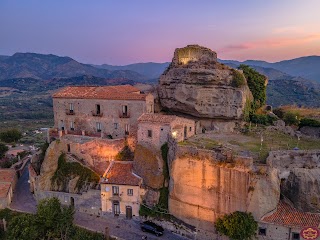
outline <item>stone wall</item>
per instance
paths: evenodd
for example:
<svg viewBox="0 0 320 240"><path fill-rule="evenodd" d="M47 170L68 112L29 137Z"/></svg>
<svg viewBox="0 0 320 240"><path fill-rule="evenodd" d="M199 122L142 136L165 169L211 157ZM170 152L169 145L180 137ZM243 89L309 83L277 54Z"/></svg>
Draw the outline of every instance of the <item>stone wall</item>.
<svg viewBox="0 0 320 240"><path fill-rule="evenodd" d="M36 200L39 201L43 199L55 197L59 199L62 204L67 205L74 205L75 209L76 210L82 212L99 216L102 212L101 211L101 201L100 190L92 190L92 189L87 192L83 192L82 194L77 194L61 192L53 191L44 191L40 190L36 191L34 197L35 195Z"/></svg>
<svg viewBox="0 0 320 240"><path fill-rule="evenodd" d="M154 109L147 106L153 105L154 97L150 93L146 98L146 100L116 100L94 99L71 99L53 98L54 126L57 130L63 128L71 132L79 133L84 130L87 134L98 134L97 123L101 123L101 131L103 136L111 135L114 138L120 138L125 136L127 130L130 134L136 132L137 124L137 119L144 113L148 112L153 113ZM127 106L128 112L127 116L123 116L122 111L122 106ZM69 113L69 106L70 102L75 107L72 114ZM100 114L96 114L96 105L100 104ZM74 130L71 129L73 123Z"/></svg>
<svg viewBox="0 0 320 240"><path fill-rule="evenodd" d="M236 211L251 211L257 221L265 214L275 209L278 203L280 192L280 185L277 171L269 168L268 166L257 166L253 165L253 159L244 157L234 156L230 150L226 149L206 150L193 147L184 147L175 145L170 140L169 156L170 182L169 211L176 217L200 229L207 230L212 232L214 229L214 222L219 216ZM177 150L171 151L172 147Z"/></svg>
<svg viewBox="0 0 320 240"><path fill-rule="evenodd" d="M320 212L320 202L319 198L320 194L320 188L318 182L320 178L320 150L309 151L295 150L291 150L287 151L276 151L270 152L267 162L270 166L278 170L281 181L281 191L285 196L291 200L296 208L306 212Z"/></svg>
<svg viewBox="0 0 320 240"><path fill-rule="evenodd" d="M320 138L320 127L313 127L305 126L299 129L301 133L306 135L308 136L317 137L315 138Z"/></svg>

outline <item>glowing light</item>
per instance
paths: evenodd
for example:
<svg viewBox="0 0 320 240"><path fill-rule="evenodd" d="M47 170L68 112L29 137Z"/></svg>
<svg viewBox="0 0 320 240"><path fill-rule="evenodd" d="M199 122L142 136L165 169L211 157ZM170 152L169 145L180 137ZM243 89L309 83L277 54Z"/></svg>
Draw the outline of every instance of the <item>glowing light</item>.
<svg viewBox="0 0 320 240"><path fill-rule="evenodd" d="M172 132L172 137L175 138L177 137L177 131L173 131L175 132Z"/></svg>

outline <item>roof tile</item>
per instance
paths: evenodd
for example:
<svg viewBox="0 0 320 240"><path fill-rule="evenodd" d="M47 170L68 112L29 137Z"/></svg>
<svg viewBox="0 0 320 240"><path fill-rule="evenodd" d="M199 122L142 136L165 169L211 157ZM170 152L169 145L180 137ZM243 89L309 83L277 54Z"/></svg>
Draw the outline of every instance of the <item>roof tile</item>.
<svg viewBox="0 0 320 240"><path fill-rule="evenodd" d="M117 86L69 86L64 88L53 94L53 98L89 99L97 99L118 100L145 100L147 94L140 93L140 90L130 85L119 85Z"/></svg>
<svg viewBox="0 0 320 240"><path fill-rule="evenodd" d="M126 185L135 186L139 186L141 181L141 178L134 174L132 170L133 170L133 163L131 162L112 162L110 168L107 173L105 177L108 179L106 183L111 184Z"/></svg>
<svg viewBox="0 0 320 240"><path fill-rule="evenodd" d="M320 214L314 213L308 213L300 211L289 205L289 204L282 200L283 201L279 201L276 211L270 214L270 215L263 216L262 221L281 225L293 227L301 227L301 228L305 227L318 226L320 223Z"/></svg>

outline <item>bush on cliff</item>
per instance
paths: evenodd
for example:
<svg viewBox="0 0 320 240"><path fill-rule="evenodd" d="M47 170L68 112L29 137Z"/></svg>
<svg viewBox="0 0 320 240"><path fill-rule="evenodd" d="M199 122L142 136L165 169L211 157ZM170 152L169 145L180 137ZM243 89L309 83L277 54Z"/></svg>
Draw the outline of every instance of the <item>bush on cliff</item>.
<svg viewBox="0 0 320 240"><path fill-rule="evenodd" d="M55 172L51 180L52 185L56 184L60 187L61 185L63 189L63 191L67 191L67 187L70 179L74 178L78 176L79 178L76 184L76 188L79 192L81 190L83 186L87 183L98 183L100 179L98 175L94 172L78 163L79 162L68 162L66 161L66 157L64 153L63 153L59 156L58 163L58 167Z"/></svg>
<svg viewBox="0 0 320 240"><path fill-rule="evenodd" d="M259 108L265 104L266 100L266 89L265 82L267 78L263 75L259 73L255 70L248 66L243 64L239 65L239 69L243 71L243 73L246 78L248 86L253 96L254 100L252 103L252 107L253 113Z"/></svg>
<svg viewBox="0 0 320 240"><path fill-rule="evenodd" d="M257 222L254 219L251 213L237 211L230 214L225 215L222 217L217 219L216 224L215 222L215 227L218 232L232 239L237 240L248 240L252 238L255 234L257 230L258 226Z"/></svg>
<svg viewBox="0 0 320 240"><path fill-rule="evenodd" d="M234 87L240 87L244 86L246 82L244 77L243 74L242 74L238 71L234 69L232 71L232 75L233 77L231 85Z"/></svg>

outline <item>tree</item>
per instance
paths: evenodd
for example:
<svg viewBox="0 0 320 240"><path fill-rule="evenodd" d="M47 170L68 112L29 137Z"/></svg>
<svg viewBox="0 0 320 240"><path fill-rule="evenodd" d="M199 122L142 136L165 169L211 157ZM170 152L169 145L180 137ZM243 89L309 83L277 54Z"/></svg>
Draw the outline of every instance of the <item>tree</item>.
<svg viewBox="0 0 320 240"><path fill-rule="evenodd" d="M6 131L0 133L0 139L5 142L8 143L15 142L19 140L22 136L21 132L19 130L15 129L10 129Z"/></svg>
<svg viewBox="0 0 320 240"><path fill-rule="evenodd" d="M0 144L0 158L2 158L8 150L8 148L5 144L1 143Z"/></svg>
<svg viewBox="0 0 320 240"><path fill-rule="evenodd" d="M222 217L217 219L215 226L216 230L220 233L227 236L232 239L237 240L248 240L252 238L255 234L257 230L258 226L257 222L254 219L251 213L236 211L236 212L229 214L225 215Z"/></svg>
<svg viewBox="0 0 320 240"><path fill-rule="evenodd" d="M57 198L52 198L48 199L45 199L40 202L37 207L36 221L38 229L42 237L43 235L46 239L55 238L64 239L68 239L68 235L69 236L72 229L72 223L73 219L74 211L72 207L62 206Z"/></svg>
<svg viewBox="0 0 320 240"><path fill-rule="evenodd" d="M7 239L9 240L13 240L17 239L24 240L39 239L38 229L37 228L34 216L33 216L29 214L24 214L15 217L9 222Z"/></svg>
<svg viewBox="0 0 320 240"><path fill-rule="evenodd" d="M252 110L256 111L259 108L265 104L266 100L266 88L265 83L267 79L266 76L262 75L252 68L246 65L242 64L239 67L240 70L242 70L247 80L247 83L250 90L253 96L254 100L252 104Z"/></svg>

